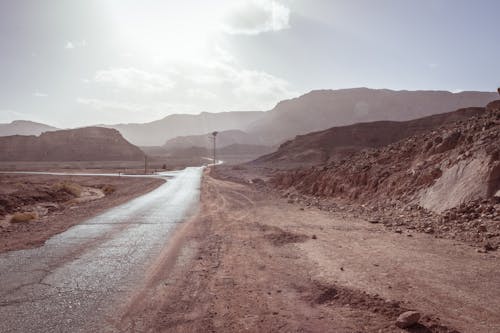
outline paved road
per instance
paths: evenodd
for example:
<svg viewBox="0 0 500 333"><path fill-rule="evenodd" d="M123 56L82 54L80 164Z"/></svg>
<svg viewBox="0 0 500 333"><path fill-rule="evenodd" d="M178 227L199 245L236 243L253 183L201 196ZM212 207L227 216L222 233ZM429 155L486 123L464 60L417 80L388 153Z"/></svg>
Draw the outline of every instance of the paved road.
<svg viewBox="0 0 500 333"><path fill-rule="evenodd" d="M65 232L50 238L43 247L0 254L0 332L100 332L113 330L110 316L141 284L144 278L144 273L166 244L169 235L177 223L181 222L194 210L199 199L199 191L202 168L188 168L182 171L162 174L172 177L168 182L149 193L110 210L71 228Z"/></svg>

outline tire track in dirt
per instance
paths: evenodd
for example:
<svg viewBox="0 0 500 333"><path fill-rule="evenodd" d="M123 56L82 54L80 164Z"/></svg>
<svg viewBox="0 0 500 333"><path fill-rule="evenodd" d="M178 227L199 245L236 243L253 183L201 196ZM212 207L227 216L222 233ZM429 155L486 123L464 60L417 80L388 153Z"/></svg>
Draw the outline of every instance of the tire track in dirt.
<svg viewBox="0 0 500 333"><path fill-rule="evenodd" d="M133 332L295 332L401 332L394 325L395 318L407 308L394 302L331 282L325 283L317 274L315 265L298 245L316 241L307 233L319 231L317 227L307 229L307 219L286 221L290 212L296 206L279 204L271 198L248 186L212 178L206 174L202 186L202 206L198 215L186 224L186 229L177 234L179 238L174 247L166 250L164 262L158 265L148 296L143 299L140 307L132 308L127 315L128 326L122 326L122 331ZM409 332L429 332L444 333L457 332L441 324L437 318L426 315L421 324Z"/></svg>

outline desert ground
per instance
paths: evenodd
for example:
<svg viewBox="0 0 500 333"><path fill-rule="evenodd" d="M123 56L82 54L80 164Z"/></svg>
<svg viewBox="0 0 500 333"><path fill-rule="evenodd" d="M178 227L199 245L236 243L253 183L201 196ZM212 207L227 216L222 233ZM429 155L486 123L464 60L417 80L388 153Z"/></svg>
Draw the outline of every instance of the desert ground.
<svg viewBox="0 0 500 333"><path fill-rule="evenodd" d="M497 252L482 253L469 243L411 230L400 233L348 211L327 211L283 198L277 191L266 189L258 184L248 184L244 175L233 171L230 176L222 168L214 175L205 172L201 190L201 206L198 214L178 229L148 276L148 281L116 315L120 320L114 323L119 331L136 332L423 332L500 332L499 256ZM407 310L416 310L422 314L419 324L403 330L395 326L396 317Z"/></svg>
<svg viewBox="0 0 500 333"><path fill-rule="evenodd" d="M20 174L0 174L0 253L13 250L25 249L40 246L49 238L54 235L60 233L90 217L94 216L111 207L121 204L150 191L162 184L164 180L153 178L139 178L84 176L63 176Z"/></svg>

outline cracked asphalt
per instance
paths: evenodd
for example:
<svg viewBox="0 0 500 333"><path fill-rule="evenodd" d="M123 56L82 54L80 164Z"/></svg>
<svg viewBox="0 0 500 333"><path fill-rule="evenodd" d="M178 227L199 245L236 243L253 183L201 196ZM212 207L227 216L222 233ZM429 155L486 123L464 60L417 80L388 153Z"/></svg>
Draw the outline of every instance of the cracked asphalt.
<svg viewBox="0 0 500 333"><path fill-rule="evenodd" d="M0 332L113 332L117 323L117 313L135 291L143 285L147 271L168 242L169 235L177 224L185 220L188 215L195 211L199 198L202 168L187 168L181 171L160 174L171 177L167 182L151 192L107 211L49 239L44 246L33 249L9 252L0 255Z"/></svg>

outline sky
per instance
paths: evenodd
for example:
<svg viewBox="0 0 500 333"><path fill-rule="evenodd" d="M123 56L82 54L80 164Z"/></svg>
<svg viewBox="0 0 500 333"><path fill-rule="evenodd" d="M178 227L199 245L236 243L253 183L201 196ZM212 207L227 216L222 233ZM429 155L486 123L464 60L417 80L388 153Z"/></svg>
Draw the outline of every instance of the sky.
<svg viewBox="0 0 500 333"><path fill-rule="evenodd" d="M281 100L298 96L315 89L335 89L357 87L384 88L399 90L448 90L454 92L465 90L495 91L500 84L500 1L494 0L174 0L0 0L0 123L24 118L64 128L90 125L154 121L170 114L254 110L270 110Z"/></svg>

